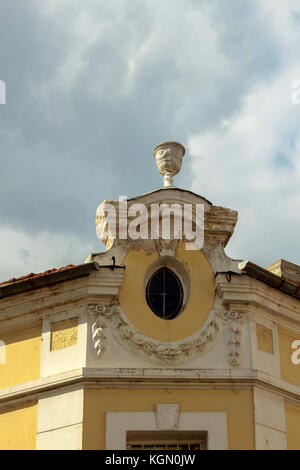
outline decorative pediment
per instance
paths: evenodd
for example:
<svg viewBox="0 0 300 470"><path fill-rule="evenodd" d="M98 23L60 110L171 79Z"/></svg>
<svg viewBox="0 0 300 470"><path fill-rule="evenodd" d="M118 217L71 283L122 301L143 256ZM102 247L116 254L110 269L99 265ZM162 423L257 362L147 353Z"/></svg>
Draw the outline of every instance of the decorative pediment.
<svg viewBox="0 0 300 470"><path fill-rule="evenodd" d="M192 210L191 214L193 231L196 227L196 211L197 205L203 207L204 244L215 246L218 245L226 246L234 230L238 216L237 212L229 209L217 206L213 206L210 202L192 192L175 188L165 188L128 200L107 200L100 204L97 211L96 220L96 230L99 237L108 250L113 246L128 244L134 246L137 242L155 246L153 243L153 212L159 205L159 210L164 205L171 207L175 205L181 208L183 215L185 205L190 205ZM128 236L127 230L130 225L136 218L136 211L131 209L140 207L147 211L147 221L142 223L147 224L147 227L140 227L141 235L140 239L133 239ZM171 226L169 241L175 239ZM159 220L161 223L163 216L162 211L160 211ZM111 224L112 212L115 219ZM157 240L163 239L158 233ZM110 207L112 210L110 214L107 212Z"/></svg>

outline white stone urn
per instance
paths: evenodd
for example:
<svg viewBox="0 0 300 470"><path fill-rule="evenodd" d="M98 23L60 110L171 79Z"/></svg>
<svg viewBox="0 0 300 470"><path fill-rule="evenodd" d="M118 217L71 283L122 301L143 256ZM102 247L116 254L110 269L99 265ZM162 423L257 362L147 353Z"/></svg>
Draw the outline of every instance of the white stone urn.
<svg viewBox="0 0 300 470"><path fill-rule="evenodd" d="M172 141L169 141L161 143L154 148L154 155L159 172L164 176L164 187L173 187L173 179L174 175L178 174L181 168L182 162L183 157L185 153L185 148L180 143Z"/></svg>

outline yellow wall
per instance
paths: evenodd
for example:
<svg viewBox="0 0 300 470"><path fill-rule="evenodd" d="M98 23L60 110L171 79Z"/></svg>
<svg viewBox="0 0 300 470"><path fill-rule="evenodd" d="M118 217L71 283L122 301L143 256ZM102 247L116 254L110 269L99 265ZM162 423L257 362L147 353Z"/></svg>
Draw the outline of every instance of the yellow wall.
<svg viewBox="0 0 300 470"><path fill-rule="evenodd" d="M300 333L296 334L284 329L280 328L278 329L279 339L280 356L281 372L282 378L290 382L295 384L300 385L300 364L296 365L292 363L291 356L295 350L291 348L293 341L300 339Z"/></svg>
<svg viewBox="0 0 300 470"><path fill-rule="evenodd" d="M134 325L139 330L150 337L165 341L174 341L182 339L191 335L200 329L207 319L210 311L213 307L214 301L214 275L209 263L203 254L199 251L191 251L185 250L185 245L183 242L176 251L175 257L184 267L190 279L190 293L188 302L185 309L177 318L168 321L161 319L155 315L148 306L146 300L144 283L145 275L150 265L160 257L156 252L148 256L143 250L136 251L132 251L125 257L124 262L126 269L119 297L121 306L127 317Z"/></svg>
<svg viewBox="0 0 300 470"><path fill-rule="evenodd" d="M285 407L286 413L286 421L287 443L287 450L300 450L300 406L297 406L286 403Z"/></svg>
<svg viewBox="0 0 300 470"><path fill-rule="evenodd" d="M37 414L37 403L31 403L24 406L16 408L7 409L3 411L0 411L0 450L34 450L36 447Z"/></svg>
<svg viewBox="0 0 300 470"><path fill-rule="evenodd" d="M41 322L37 322L28 326L0 332L0 340L4 341L6 345L6 364L0 364L0 388L7 387L18 383L22 383L27 381L36 379L40 377L40 358L41 336Z"/></svg>
<svg viewBox="0 0 300 470"><path fill-rule="evenodd" d="M83 449L105 449L106 412L133 412L155 411L155 403L180 403L180 410L184 412L227 412L229 443L229 449L254 449L253 402L252 391L248 390L122 390L97 390L91 389L85 391L84 401Z"/></svg>

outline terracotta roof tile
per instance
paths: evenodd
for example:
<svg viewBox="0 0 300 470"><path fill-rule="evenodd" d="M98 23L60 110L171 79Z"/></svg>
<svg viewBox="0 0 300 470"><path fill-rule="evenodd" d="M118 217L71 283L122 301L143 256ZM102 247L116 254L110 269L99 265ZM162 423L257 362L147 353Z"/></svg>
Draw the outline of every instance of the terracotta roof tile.
<svg viewBox="0 0 300 470"><path fill-rule="evenodd" d="M6 281L4 281L0 282L0 286L11 284L12 284L29 279L42 277L52 273L62 271L76 266L72 264L68 265L63 267L50 269L40 273L30 273L26 275L18 277L19 278L12 278Z"/></svg>

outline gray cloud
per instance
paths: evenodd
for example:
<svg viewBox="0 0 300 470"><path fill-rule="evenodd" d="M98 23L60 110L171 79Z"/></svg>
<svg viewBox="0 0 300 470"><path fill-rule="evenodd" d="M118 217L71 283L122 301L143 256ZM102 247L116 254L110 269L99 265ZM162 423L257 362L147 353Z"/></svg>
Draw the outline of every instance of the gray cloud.
<svg viewBox="0 0 300 470"><path fill-rule="evenodd" d="M0 78L7 83L7 104L0 107L1 164L0 181L0 224L23 233L30 238L46 232L54 239L65 235L67 252L68 236L77 236L74 263L89 250L101 248L95 236L94 221L96 207L103 199L116 198L123 194L133 196L161 186L161 178L156 169L152 155L153 147L162 140L175 139L187 144L191 135L199 135L218 130L224 119L234 119L243 109L245 97L262 81L272 81L281 71L283 59L279 35L266 24L259 2L247 2L243 0L183 1L91 0L84 3L74 0L49 0L46 5L34 0L2 0L0 10ZM189 187L196 177L188 172L189 157L185 159L185 170L176 180L178 185ZM65 262L62 253L57 259L53 253L53 260ZM32 253L28 265L36 262ZM294 23L298 18L294 9Z"/></svg>

